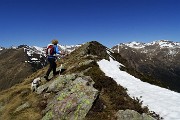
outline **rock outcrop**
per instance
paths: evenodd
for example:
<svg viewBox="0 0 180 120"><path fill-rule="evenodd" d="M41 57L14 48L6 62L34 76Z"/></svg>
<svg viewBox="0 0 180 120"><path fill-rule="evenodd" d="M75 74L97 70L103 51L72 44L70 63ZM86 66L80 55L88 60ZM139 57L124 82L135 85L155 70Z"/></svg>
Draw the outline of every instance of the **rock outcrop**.
<svg viewBox="0 0 180 120"><path fill-rule="evenodd" d="M28 102L25 103L21 105L17 108L16 109L14 112L15 113L25 110L25 109L30 107L32 105Z"/></svg>
<svg viewBox="0 0 180 120"><path fill-rule="evenodd" d="M44 94L51 93L55 93L55 96L49 100L47 106L43 112L45 114L42 120L60 119L75 120L80 120L84 118L92 106L94 101L98 95L99 92L93 86L94 83L91 77L82 75L75 74L72 74L68 75L62 75L51 81L39 87L37 91L38 94L41 94L46 93Z"/></svg>
<svg viewBox="0 0 180 120"><path fill-rule="evenodd" d="M155 120L155 119L148 115L144 113L142 115L137 112L136 111L127 109L128 110L120 110L116 113L117 119L118 120Z"/></svg>

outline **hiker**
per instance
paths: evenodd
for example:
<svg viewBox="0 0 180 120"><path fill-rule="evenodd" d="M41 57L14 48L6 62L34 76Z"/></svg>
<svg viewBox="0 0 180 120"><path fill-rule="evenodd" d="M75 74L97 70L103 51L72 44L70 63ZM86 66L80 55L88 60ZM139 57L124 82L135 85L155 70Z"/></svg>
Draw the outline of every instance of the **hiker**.
<svg viewBox="0 0 180 120"><path fill-rule="evenodd" d="M47 71L45 76L43 77L48 81L49 81L48 77L51 71L53 70L53 74L54 76L60 73L57 71L56 70L57 65L56 62L57 57L56 54L58 54L65 55L59 51L58 48L57 43L58 45L58 40L54 39L52 41L52 44L49 44L46 51L47 56L48 60L48 61L50 64L49 69Z"/></svg>

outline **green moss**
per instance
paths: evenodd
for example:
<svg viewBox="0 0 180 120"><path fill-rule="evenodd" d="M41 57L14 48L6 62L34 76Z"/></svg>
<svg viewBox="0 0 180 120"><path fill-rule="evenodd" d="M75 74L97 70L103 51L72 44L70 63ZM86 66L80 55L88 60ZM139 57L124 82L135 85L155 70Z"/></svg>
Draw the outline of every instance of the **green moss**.
<svg viewBox="0 0 180 120"><path fill-rule="evenodd" d="M68 94L62 93L57 97L58 102L59 101L60 101L64 99Z"/></svg>
<svg viewBox="0 0 180 120"><path fill-rule="evenodd" d="M52 111L48 111L45 116L44 116L42 120L52 120L53 119L53 115Z"/></svg>
<svg viewBox="0 0 180 120"><path fill-rule="evenodd" d="M65 109L63 110L64 114L70 107L71 109L72 103L72 101L71 101L67 103ZM65 116L66 116L66 115L65 114Z"/></svg>
<svg viewBox="0 0 180 120"><path fill-rule="evenodd" d="M81 102L81 104L79 104L76 111L75 112L75 120L78 120L83 118L84 117L79 115L84 115L85 114L85 110L81 107L85 104L88 104L86 105L90 104L90 101L86 99L83 99ZM79 119L79 117L80 117L80 118Z"/></svg>
<svg viewBox="0 0 180 120"><path fill-rule="evenodd" d="M78 120L79 118L78 119L79 115L80 109L82 105L83 104L79 104L76 111L75 112L75 120Z"/></svg>

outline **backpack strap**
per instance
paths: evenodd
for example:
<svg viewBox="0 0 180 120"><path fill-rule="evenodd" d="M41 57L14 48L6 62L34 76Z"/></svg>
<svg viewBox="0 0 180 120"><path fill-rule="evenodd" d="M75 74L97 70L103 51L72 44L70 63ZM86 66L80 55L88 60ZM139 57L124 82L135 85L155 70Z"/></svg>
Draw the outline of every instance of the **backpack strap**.
<svg viewBox="0 0 180 120"><path fill-rule="evenodd" d="M56 54L56 47L57 46L53 45L54 50L54 54Z"/></svg>

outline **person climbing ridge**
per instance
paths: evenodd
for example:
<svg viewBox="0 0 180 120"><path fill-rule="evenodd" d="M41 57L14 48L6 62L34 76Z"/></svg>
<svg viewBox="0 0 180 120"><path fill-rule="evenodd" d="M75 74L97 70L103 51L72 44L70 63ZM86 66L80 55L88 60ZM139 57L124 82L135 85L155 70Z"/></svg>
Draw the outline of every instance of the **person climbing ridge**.
<svg viewBox="0 0 180 120"><path fill-rule="evenodd" d="M53 69L53 76L57 75L58 73L59 75L59 71L56 71L56 67L57 67L56 61L57 57L56 54L63 55L65 54L61 52L60 52L57 45L58 44L58 40L54 39L52 40L52 44L49 44L46 51L48 61L50 64L45 76L43 77L48 81L50 80L48 78L50 73Z"/></svg>

